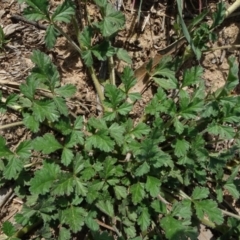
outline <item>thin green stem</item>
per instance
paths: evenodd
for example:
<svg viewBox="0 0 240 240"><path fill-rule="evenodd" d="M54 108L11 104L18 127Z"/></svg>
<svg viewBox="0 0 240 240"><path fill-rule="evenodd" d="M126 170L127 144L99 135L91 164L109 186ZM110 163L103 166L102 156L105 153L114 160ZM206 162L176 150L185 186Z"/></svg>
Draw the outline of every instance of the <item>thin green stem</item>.
<svg viewBox="0 0 240 240"><path fill-rule="evenodd" d="M101 85L98 80L95 73L94 69L91 65L91 67L89 67L89 71L92 79L94 83L97 93L98 94L101 105L104 106L104 96ZM106 110L106 108L103 109Z"/></svg>

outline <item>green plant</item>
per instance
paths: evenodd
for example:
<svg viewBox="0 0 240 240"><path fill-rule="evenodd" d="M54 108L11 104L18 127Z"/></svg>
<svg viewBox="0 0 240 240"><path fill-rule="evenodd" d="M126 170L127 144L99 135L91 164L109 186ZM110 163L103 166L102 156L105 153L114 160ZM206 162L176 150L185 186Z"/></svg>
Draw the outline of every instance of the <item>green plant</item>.
<svg viewBox="0 0 240 240"><path fill-rule="evenodd" d="M0 25L0 50L4 50L4 48L5 44L9 41L8 40L7 41L2 27Z"/></svg>
<svg viewBox="0 0 240 240"><path fill-rule="evenodd" d="M126 67L121 75L122 87L118 87L111 81L105 83L102 101L105 110L100 117L85 119L81 116L71 118L65 100L75 94L75 86L68 84L61 86L60 75L48 56L40 51L34 51L31 58L35 66L25 82L20 87L21 94L10 95L0 106L2 111L14 108L21 112L24 125L39 136L21 142L15 149L10 149L4 138L0 136L0 153L1 185L12 183L16 194L24 200L24 208L15 217L16 222L24 227L18 229L9 222L4 223L2 229L9 239L19 239L34 230L34 238L39 239L71 239L75 236L81 239L176 239L197 239L198 228L201 223L220 232L223 237L238 236L239 228L239 216L231 212L223 199L223 191L227 190L233 198L239 199L239 182L236 178L240 165L229 168L229 163L237 159L239 146L240 98L230 93L238 83L238 67L233 57L229 59L229 73L225 86L214 93L207 95L202 77L203 68L198 65L185 70L181 81L175 77L180 65L168 57L163 58L151 76L158 86L158 90L146 107L141 120L137 123L130 115L134 105L129 100L135 101L141 98L141 94L129 92L136 82L132 68ZM83 29L79 36L80 48L69 38L69 42L79 51L93 78L97 81L92 64L93 55L102 61L115 55L128 61L126 52L111 46L111 38L122 26L122 15L105 2L98 0L97 2L104 19ZM69 22L75 11L71 1L66 1L49 16L47 1L34 0L25 0L30 7L25 10L25 15L34 20L46 18L50 23L46 35L47 46L53 46L57 33L66 34L56 25L56 21ZM93 30L102 34L102 42L93 46L90 44ZM233 139L233 144L227 148L218 149L218 144ZM41 88L49 94L41 95ZM225 172L228 177L223 179Z"/></svg>

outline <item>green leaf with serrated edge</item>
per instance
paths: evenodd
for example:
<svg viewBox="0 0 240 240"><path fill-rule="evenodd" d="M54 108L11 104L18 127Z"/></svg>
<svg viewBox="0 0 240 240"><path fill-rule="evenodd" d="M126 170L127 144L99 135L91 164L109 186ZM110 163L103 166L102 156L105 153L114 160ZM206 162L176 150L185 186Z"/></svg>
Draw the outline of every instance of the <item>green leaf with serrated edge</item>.
<svg viewBox="0 0 240 240"><path fill-rule="evenodd" d="M140 227L141 230L143 231L147 230L148 226L149 228L150 222L150 215L147 207L141 207L139 208L138 209L139 213L140 211L140 215L138 217L137 222Z"/></svg>
<svg viewBox="0 0 240 240"><path fill-rule="evenodd" d="M1 228L4 234L5 234L9 237L10 237L15 234L16 230L12 223L8 221L6 221L2 223L2 228Z"/></svg>
<svg viewBox="0 0 240 240"><path fill-rule="evenodd" d="M124 127L119 125L120 124L114 123L109 127L109 135L116 141L118 145L121 145L122 144L124 139L123 134L125 130Z"/></svg>
<svg viewBox="0 0 240 240"><path fill-rule="evenodd" d="M81 173L81 179L84 179L82 180L87 181L94 177L96 173L94 169L91 167L86 167Z"/></svg>
<svg viewBox="0 0 240 240"><path fill-rule="evenodd" d="M51 100L35 100L33 103L32 109L34 118L38 121L42 122L46 119L53 122L57 120L58 120L59 116L59 112L57 111L55 103Z"/></svg>
<svg viewBox="0 0 240 240"><path fill-rule="evenodd" d="M180 115L185 118L187 119L194 118L198 116L200 112L204 110L203 106L204 102L199 99L194 99L194 101L190 102L186 108L181 108L181 110Z"/></svg>
<svg viewBox="0 0 240 240"><path fill-rule="evenodd" d="M153 78L154 82L158 84L158 85L164 89L168 90L172 89L176 89L177 87L177 83L176 79L169 78L169 79L154 77Z"/></svg>
<svg viewBox="0 0 240 240"><path fill-rule="evenodd" d="M88 26L84 28L80 35L80 42L82 47L85 48L91 48L91 40L93 36L93 30L91 26Z"/></svg>
<svg viewBox="0 0 240 240"><path fill-rule="evenodd" d="M127 236L132 239L132 238L136 236L136 230L134 226L127 226L129 227L124 227L124 231Z"/></svg>
<svg viewBox="0 0 240 240"><path fill-rule="evenodd" d="M111 4L108 3L105 7L105 16L103 20L97 24L96 25L101 31L104 37L109 37L118 31L123 27L125 23L125 18L121 11L116 11Z"/></svg>
<svg viewBox="0 0 240 240"><path fill-rule="evenodd" d="M75 187L75 191L78 196L86 196L88 192L87 184L83 182L79 179L78 178L74 178L74 179L73 183Z"/></svg>
<svg viewBox="0 0 240 240"><path fill-rule="evenodd" d="M25 17L29 20L37 21L40 20L48 20L48 1L46 0L26 0L26 2L28 6L29 7L25 8L23 13Z"/></svg>
<svg viewBox="0 0 240 240"><path fill-rule="evenodd" d="M112 203L108 200L106 201L99 201L96 203L96 207L101 211L107 215L112 218L114 217L114 211Z"/></svg>
<svg viewBox="0 0 240 240"><path fill-rule="evenodd" d="M228 177L227 182L228 183L232 183L236 178L239 172L239 170L240 166L236 166L238 167L235 167L232 171L231 175Z"/></svg>
<svg viewBox="0 0 240 240"><path fill-rule="evenodd" d="M25 205L23 205L22 209L22 213L24 214L16 214L14 218L17 223L24 225L28 224L31 221L29 221L32 216L35 215L36 211L37 210L33 210L33 209L28 207Z"/></svg>
<svg viewBox="0 0 240 240"><path fill-rule="evenodd" d="M226 83L224 87L228 92L229 94L239 83L238 74L239 68L235 57L230 57L228 60L229 67L229 71Z"/></svg>
<svg viewBox="0 0 240 240"><path fill-rule="evenodd" d="M104 120L109 121L111 121L115 119L117 115L117 113L115 112L104 112L104 118L103 116ZM111 108L112 106L108 104L105 103L105 106Z"/></svg>
<svg viewBox="0 0 240 240"><path fill-rule="evenodd" d="M7 157L13 155L14 155L6 145L6 143L5 139L1 136L0 137L0 157Z"/></svg>
<svg viewBox="0 0 240 240"><path fill-rule="evenodd" d="M51 191L54 195L58 195L61 196L65 195L69 196L73 191L73 181L74 181L71 175L67 173L63 173L62 172L61 177L57 182L54 187Z"/></svg>
<svg viewBox="0 0 240 240"><path fill-rule="evenodd" d="M61 163L65 166L67 166L71 163L74 156L73 151L65 147L64 147L62 152L61 159Z"/></svg>
<svg viewBox="0 0 240 240"><path fill-rule="evenodd" d="M177 139L175 144L174 147L174 152L177 157L185 156L186 155L188 151L190 146L189 147L189 142L188 142L184 139Z"/></svg>
<svg viewBox="0 0 240 240"><path fill-rule="evenodd" d="M101 178L107 179L108 178L112 176L114 176L115 172L116 172L115 168L116 168L115 164L117 161L117 159L109 157L107 157L104 162L103 167L103 169L100 173Z"/></svg>
<svg viewBox="0 0 240 240"><path fill-rule="evenodd" d="M58 240L70 240L71 238L71 233L69 229L65 229L67 228L61 226L59 231Z"/></svg>
<svg viewBox="0 0 240 240"><path fill-rule="evenodd" d="M29 76L28 78L27 76L26 82L25 84L21 84L20 86L20 90L23 95L32 100L34 99L35 92L39 84L39 81L38 80L33 78L34 77Z"/></svg>
<svg viewBox="0 0 240 240"><path fill-rule="evenodd" d="M59 37L59 33L58 30L53 26L55 25L49 25L47 28L45 36L45 42L48 49L49 49L53 48L56 42L58 35Z"/></svg>
<svg viewBox="0 0 240 240"><path fill-rule="evenodd" d="M122 104L117 108L117 112L120 114L125 116L126 115L131 111L133 106L132 105L132 104L126 102Z"/></svg>
<svg viewBox="0 0 240 240"><path fill-rule="evenodd" d="M93 59L91 50L83 50L82 52L81 50L81 55L83 60L87 67L91 67L93 64Z"/></svg>
<svg viewBox="0 0 240 240"><path fill-rule="evenodd" d="M35 139L33 143L34 145L34 149L38 151L42 151L43 154L49 154L56 151L57 150L62 148L62 146L55 138L52 134L48 133L46 133L43 137L39 137Z"/></svg>
<svg viewBox="0 0 240 240"><path fill-rule="evenodd" d="M132 62L131 58L126 50L121 48L118 48L116 52L118 59L122 60L127 63L130 64L132 64Z"/></svg>
<svg viewBox="0 0 240 240"><path fill-rule="evenodd" d="M23 113L23 121L24 125L34 133L36 133L39 129L39 122L35 120L35 118L31 115L28 113Z"/></svg>
<svg viewBox="0 0 240 240"><path fill-rule="evenodd" d="M203 68L199 66L195 66L191 68L186 70L187 71L184 71L182 86L182 88L187 86L194 85L198 84L203 74Z"/></svg>
<svg viewBox="0 0 240 240"><path fill-rule="evenodd" d="M66 102L63 98L59 97L54 97L53 100L60 114L63 114L64 116L68 116L68 108Z"/></svg>
<svg viewBox="0 0 240 240"><path fill-rule="evenodd" d="M128 96L131 101L134 102L140 99L141 99L142 95L139 93L128 93Z"/></svg>
<svg viewBox="0 0 240 240"><path fill-rule="evenodd" d="M85 167L84 164L85 163L83 157L83 156L78 153L77 153L73 161L73 170L75 175L76 175L81 172L84 168Z"/></svg>
<svg viewBox="0 0 240 240"><path fill-rule="evenodd" d="M182 134L184 130L184 125L177 119L179 118L174 118L173 124L177 133L180 134Z"/></svg>
<svg viewBox="0 0 240 240"><path fill-rule="evenodd" d="M102 130L100 130L93 135L88 137L86 141L86 145L85 145L87 149L91 150L93 146L94 147L101 150L105 152L109 152L113 150L115 144L114 141L111 140L109 136L108 138L106 131Z"/></svg>
<svg viewBox="0 0 240 240"><path fill-rule="evenodd" d="M71 123L72 124L69 118L67 117L62 116L57 122L52 123L52 127L58 131L65 136L66 136L72 133L73 129L72 131L72 127Z"/></svg>
<svg viewBox="0 0 240 240"><path fill-rule="evenodd" d="M129 66L125 67L121 76L122 83L124 84L125 92L128 93L128 92L136 83L136 76L135 78L133 70L129 67L127 67Z"/></svg>
<svg viewBox="0 0 240 240"><path fill-rule="evenodd" d="M115 185L114 188L115 195L118 200L125 199L127 196L127 191L126 187L117 185Z"/></svg>
<svg viewBox="0 0 240 240"><path fill-rule="evenodd" d="M184 223L180 221L182 220L177 220L171 216L167 216L163 218L162 217L160 224L163 229L165 233L165 237L167 237L167 239L197 239L198 235L199 235L197 229L198 228L193 228L189 226L184 225Z"/></svg>
<svg viewBox="0 0 240 240"><path fill-rule="evenodd" d="M148 173L150 171L150 167L148 163L145 161L139 166L137 166L139 167L135 170L134 175L139 177L144 175Z"/></svg>
<svg viewBox="0 0 240 240"><path fill-rule="evenodd" d="M85 220L85 222L88 228L93 231L98 231L99 230L99 226L96 220L91 217L87 217Z"/></svg>
<svg viewBox="0 0 240 240"><path fill-rule="evenodd" d="M125 94L119 89L115 86L111 84L106 84L105 87L105 95L111 104L114 109L116 109L119 104L125 99Z"/></svg>
<svg viewBox="0 0 240 240"><path fill-rule="evenodd" d="M149 125L148 127L145 123L139 123L132 131L131 129L131 133L135 138L139 139L144 135L148 134L150 131Z"/></svg>
<svg viewBox="0 0 240 240"><path fill-rule="evenodd" d="M79 144L83 145L84 143L84 137L83 139L84 135L82 131L73 130L75 131L73 131L72 130L71 139L75 139L73 140L77 143L75 144Z"/></svg>
<svg viewBox="0 0 240 240"><path fill-rule="evenodd" d="M63 216L62 220L62 224L67 224L73 233L75 233L79 232L82 228L83 224L84 226L84 221L87 214L86 212L83 208L72 206L70 206L70 207L62 211Z"/></svg>
<svg viewBox="0 0 240 240"><path fill-rule="evenodd" d="M111 186L116 186L114 185L119 184L120 180L115 178L111 178L113 179L108 179L106 182Z"/></svg>
<svg viewBox="0 0 240 240"><path fill-rule="evenodd" d="M19 95L15 94L9 94L11 95L7 96L6 101L6 105L9 107L14 106L18 100L19 99Z"/></svg>
<svg viewBox="0 0 240 240"><path fill-rule="evenodd" d="M29 99L25 97L20 97L19 100L19 104L20 104L22 108L24 108L28 109L32 107L32 101ZM24 115L24 112L23 113Z"/></svg>
<svg viewBox="0 0 240 240"><path fill-rule="evenodd" d="M172 216L176 216L181 218L185 220L189 220L189 221L191 220L192 212L191 201L189 199L185 199L180 202L178 202L173 205L172 212Z"/></svg>
<svg viewBox="0 0 240 240"><path fill-rule="evenodd" d="M75 12L73 3L71 1L67 0L66 0L60 5L59 5L53 13L51 19L52 17L52 21L56 21L68 23L72 20L71 19Z"/></svg>
<svg viewBox="0 0 240 240"><path fill-rule="evenodd" d="M75 120L74 125L74 129L81 129L83 125L83 120L82 116L78 116Z"/></svg>
<svg viewBox="0 0 240 240"><path fill-rule="evenodd" d="M141 202L144 197L145 193L144 188L144 184L139 182L135 184L133 184L130 188L130 192L132 195L132 200L134 205L136 205Z"/></svg>
<svg viewBox="0 0 240 240"><path fill-rule="evenodd" d="M72 97L76 92L76 87L74 85L70 84L66 84L66 85L54 89L54 92L62 97L67 98Z"/></svg>
<svg viewBox="0 0 240 240"><path fill-rule="evenodd" d="M238 189L236 185L233 183L227 182L224 186L225 189L229 191L229 192L234 198L235 199L239 199L240 194Z"/></svg>
<svg viewBox="0 0 240 240"><path fill-rule="evenodd" d="M151 176L147 176L147 181L145 187L146 191L148 191L152 197L154 197L158 196L158 195L160 191L160 184L161 186L160 180L156 178Z"/></svg>
<svg viewBox="0 0 240 240"><path fill-rule="evenodd" d="M232 128L234 127L229 126L225 126L215 123L210 123L212 124L208 125L207 129L210 135L211 134L218 135L221 137L219 138L226 139L233 139L236 134L234 129Z"/></svg>
<svg viewBox="0 0 240 240"><path fill-rule="evenodd" d="M45 161L44 160L42 169L36 171L33 178L31 179L30 184L30 190L32 194L43 194L48 193L53 184L58 178L60 173L60 167L57 165L53 163L48 163Z"/></svg>
<svg viewBox="0 0 240 240"><path fill-rule="evenodd" d="M151 202L151 206L157 213L161 213L166 214L167 212L166 203L165 205L162 201L156 200L155 200Z"/></svg>
<svg viewBox="0 0 240 240"><path fill-rule="evenodd" d="M32 142L33 141L24 141L20 143L16 150L16 154L22 158L29 158L31 156Z"/></svg>
<svg viewBox="0 0 240 240"><path fill-rule="evenodd" d="M89 125L95 128L96 129L103 130L107 130L108 128L105 121L102 119L90 118L88 121L88 125Z"/></svg>
<svg viewBox="0 0 240 240"><path fill-rule="evenodd" d="M51 59L50 58L50 57L43 53L38 50L34 50L32 55L31 58L32 62L36 64L36 66L32 69L31 76L37 79L48 86L49 87L51 91L53 91L55 87L59 86L60 78L59 72L57 71L57 67L53 64Z"/></svg>
<svg viewBox="0 0 240 240"><path fill-rule="evenodd" d="M195 200L202 199L204 199L208 197L209 193L209 189L204 187L198 187L194 188L194 189L191 197Z"/></svg>
<svg viewBox="0 0 240 240"><path fill-rule="evenodd" d="M8 157L8 162L3 172L3 174L6 179L16 179L18 176L20 172L23 168L23 161L21 159L14 157Z"/></svg>
<svg viewBox="0 0 240 240"><path fill-rule="evenodd" d="M217 196L217 200L220 204L223 200L223 193L222 188L217 186L215 190Z"/></svg>
<svg viewBox="0 0 240 240"><path fill-rule="evenodd" d="M197 217L201 220L206 215L210 221L212 221L217 224L222 224L224 220L222 214L221 210L217 207L217 203L212 200L203 200L199 201L194 201L195 209L196 209L196 213Z"/></svg>
<svg viewBox="0 0 240 240"><path fill-rule="evenodd" d="M100 7L105 7L107 3L107 0L94 0L95 3Z"/></svg>

